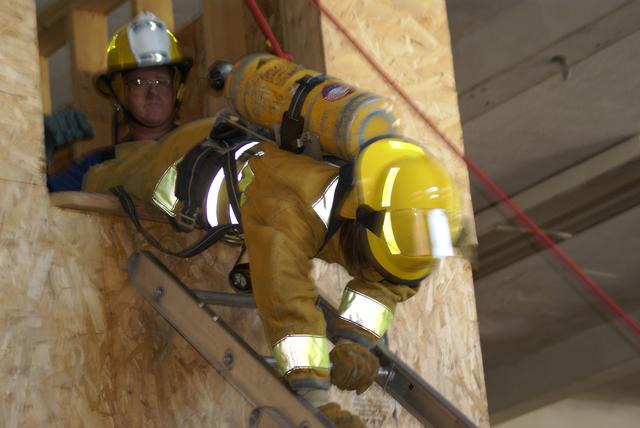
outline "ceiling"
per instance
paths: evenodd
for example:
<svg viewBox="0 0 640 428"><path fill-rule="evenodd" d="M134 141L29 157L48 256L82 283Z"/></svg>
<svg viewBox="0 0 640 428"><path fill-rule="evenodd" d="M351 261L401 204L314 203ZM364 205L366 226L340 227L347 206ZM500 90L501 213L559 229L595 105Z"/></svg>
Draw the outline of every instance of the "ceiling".
<svg viewBox="0 0 640 428"><path fill-rule="evenodd" d="M640 43L640 1L554 0L447 0L456 76L466 153L510 196L559 243L560 247L633 319L640 322L640 196L640 128L640 61L636 58ZM640 341L597 297L549 251L542 251L507 210L496 206L496 199L472 177L472 194L479 238L479 261L475 279L482 348L492 423L505 421L534 409L607 384L599 398L620 389L628 393L628 376L640 376ZM632 392L640 398L640 387Z"/></svg>

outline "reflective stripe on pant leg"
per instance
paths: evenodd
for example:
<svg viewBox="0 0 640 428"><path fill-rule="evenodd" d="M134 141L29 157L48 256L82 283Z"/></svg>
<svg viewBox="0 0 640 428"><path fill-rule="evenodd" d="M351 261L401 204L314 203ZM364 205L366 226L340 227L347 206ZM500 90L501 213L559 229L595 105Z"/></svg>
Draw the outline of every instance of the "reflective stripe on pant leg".
<svg viewBox="0 0 640 428"><path fill-rule="evenodd" d="M345 288L339 310L339 315L341 319L348 321L370 332L378 338L384 334L390 325L393 319L393 311L385 305L372 298L351 289Z"/></svg>
<svg viewBox="0 0 640 428"><path fill-rule="evenodd" d="M329 353L329 342L326 336L304 335L288 335L282 339L273 346L273 354L275 358L277 366L281 371L285 375L293 370L306 368L308 369L329 370L330 366Z"/></svg>

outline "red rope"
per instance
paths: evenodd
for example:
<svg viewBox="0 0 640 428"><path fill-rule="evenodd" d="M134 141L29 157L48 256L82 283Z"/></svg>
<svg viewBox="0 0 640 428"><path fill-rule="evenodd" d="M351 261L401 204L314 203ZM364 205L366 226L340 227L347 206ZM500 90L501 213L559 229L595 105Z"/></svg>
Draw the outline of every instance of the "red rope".
<svg viewBox="0 0 640 428"><path fill-rule="evenodd" d="M250 9L263 33L266 38L270 43L273 49L273 52L279 57L287 60L292 62L292 55L283 51L277 39L273 33L264 15L255 1L256 0L246 0L246 3Z"/></svg>
<svg viewBox="0 0 640 428"><path fill-rule="evenodd" d="M640 326L609 296L562 250L544 232L524 211L507 196L502 189L485 174L477 165L460 150L420 108L399 85L375 60L338 20L332 13L317 0L310 0L344 35L366 60L381 76L404 100L415 113L436 132L447 145L452 150L465 162L470 170L506 205L511 209L522 223L527 226L541 243L551 249L556 256L600 299L637 334L640 335Z"/></svg>

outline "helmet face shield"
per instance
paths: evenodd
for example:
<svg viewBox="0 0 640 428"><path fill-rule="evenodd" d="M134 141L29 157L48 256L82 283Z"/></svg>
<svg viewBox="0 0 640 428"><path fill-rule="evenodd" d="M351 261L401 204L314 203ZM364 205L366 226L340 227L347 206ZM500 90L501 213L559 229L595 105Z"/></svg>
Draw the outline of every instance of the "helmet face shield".
<svg viewBox="0 0 640 428"><path fill-rule="evenodd" d="M449 223L446 212L441 209L406 209L378 211L369 210L365 209L359 209L357 216L357 221L378 238L384 242L390 254L411 257L422 257L441 258L453 255L453 249Z"/></svg>

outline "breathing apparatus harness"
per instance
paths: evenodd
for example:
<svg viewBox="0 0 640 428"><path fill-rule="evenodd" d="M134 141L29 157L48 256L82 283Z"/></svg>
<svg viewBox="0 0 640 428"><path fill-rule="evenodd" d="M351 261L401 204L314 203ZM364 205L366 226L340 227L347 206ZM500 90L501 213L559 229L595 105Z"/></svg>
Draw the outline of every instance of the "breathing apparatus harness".
<svg viewBox="0 0 640 428"><path fill-rule="evenodd" d="M238 242L242 242L240 199L236 166L235 152L249 142L249 133L261 140L270 141L267 136L253 132L247 127L228 117L224 117L212 129L208 138L190 150L177 165L177 176L175 188L175 196L182 204L178 214L170 219L175 228L183 232L190 232L198 225L207 231L202 237L185 249L176 251L167 248L148 232L140 222L132 199L122 186L113 187L110 191L118 197L123 208L137 229L149 243L164 253L178 257L187 258L195 256L225 237ZM299 114L309 92L316 86L326 80L326 75L307 76L300 79L288 109L284 112L280 132L280 148L298 154L304 151L304 143L301 138L304 126L304 118ZM221 168L224 172L226 188L231 208L240 224L224 224L208 227L202 216L204 198L214 176ZM345 163L340 166L338 182L323 247L345 221L337 214L342 202L353 187L353 163Z"/></svg>
<svg viewBox="0 0 640 428"><path fill-rule="evenodd" d="M236 128L227 120L214 125L207 139L190 150L179 163L175 192L176 197L183 203L177 216L171 219L172 224L179 230L185 232L192 231L196 225L203 227L206 231L202 237L183 250L175 251L167 248L148 232L140 222L132 198L121 185L109 190L118 197L124 210L130 218L136 228L150 244L166 254L183 258L193 257L225 237L237 241L241 241L241 224L221 224L211 227L207 226L202 216L203 199L215 173L222 168L226 179L226 188L231 206L237 219L240 220L239 195L236 166L235 152L249 142L245 133Z"/></svg>

